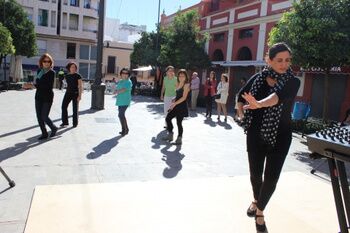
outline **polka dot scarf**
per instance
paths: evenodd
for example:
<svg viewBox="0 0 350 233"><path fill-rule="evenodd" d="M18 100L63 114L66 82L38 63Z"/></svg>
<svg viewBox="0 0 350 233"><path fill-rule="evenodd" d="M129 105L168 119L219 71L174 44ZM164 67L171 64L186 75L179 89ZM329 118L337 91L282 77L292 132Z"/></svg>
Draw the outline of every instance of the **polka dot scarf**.
<svg viewBox="0 0 350 233"><path fill-rule="evenodd" d="M260 133L261 138L269 145L273 147L275 146L277 137L278 129L283 107L283 103L278 103L277 105L270 107L264 108L263 117ZM294 77L290 68L285 74L279 74L270 68L264 68L263 70L257 77L254 81L250 90L250 93L254 96L256 96L259 90L264 83L267 77L270 77L277 80L275 86L270 88L269 95L273 93L283 89L288 80ZM246 110L244 114L244 119L242 125L246 132L250 126L253 117L252 110Z"/></svg>

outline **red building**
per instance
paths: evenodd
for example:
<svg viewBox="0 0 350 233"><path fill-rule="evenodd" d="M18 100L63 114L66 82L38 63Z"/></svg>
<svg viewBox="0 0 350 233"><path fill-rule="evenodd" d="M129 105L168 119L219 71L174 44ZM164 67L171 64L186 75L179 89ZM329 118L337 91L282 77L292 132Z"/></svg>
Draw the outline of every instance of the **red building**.
<svg viewBox="0 0 350 233"><path fill-rule="evenodd" d="M183 12L193 9L197 9L201 16L199 24L202 33L209 33L211 37L206 46L206 50L213 64L212 70L215 70L218 75L224 72L228 73L230 77L230 93L228 106L233 107L234 96L240 88L240 82L241 78L248 78L264 66L265 66L264 57L267 51L267 41L269 33L274 25L278 22L284 12L291 9L293 0L202 0L197 4L189 8L183 10ZM324 85L324 81L322 72L315 70L304 72L298 70L296 73L301 82L301 86L296 100L311 103L311 116L317 117L321 117L322 113ZM330 80L330 107L329 118L335 120L341 120L344 116L345 112L350 106L350 84L349 71L342 68L335 68L332 76ZM167 16L164 13L161 18L162 27L168 25L173 19L175 14ZM202 75L202 81L207 76L208 72L204 71Z"/></svg>

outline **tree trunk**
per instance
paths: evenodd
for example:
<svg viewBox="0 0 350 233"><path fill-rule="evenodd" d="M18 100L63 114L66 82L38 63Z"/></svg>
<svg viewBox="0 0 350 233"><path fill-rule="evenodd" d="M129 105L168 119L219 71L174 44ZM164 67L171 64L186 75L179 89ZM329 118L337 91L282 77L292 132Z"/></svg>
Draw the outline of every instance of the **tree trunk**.
<svg viewBox="0 0 350 233"><path fill-rule="evenodd" d="M328 68L326 69L325 70L325 74L324 91L323 108L323 112L322 117L323 115L323 120L325 123L328 119L329 115L329 94L330 90L329 85L329 79L330 69Z"/></svg>

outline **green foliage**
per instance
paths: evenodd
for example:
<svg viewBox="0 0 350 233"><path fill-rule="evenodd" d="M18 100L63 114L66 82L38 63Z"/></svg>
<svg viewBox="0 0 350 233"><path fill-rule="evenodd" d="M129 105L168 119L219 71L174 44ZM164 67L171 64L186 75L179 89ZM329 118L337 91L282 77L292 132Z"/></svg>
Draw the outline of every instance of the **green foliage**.
<svg viewBox="0 0 350 233"><path fill-rule="evenodd" d="M316 67L325 70L325 78L323 108L323 118L325 121L328 117L329 107L329 74L332 67L338 67L350 64L350 0L303 0L293 4L293 10L284 13L281 19L278 23L276 27L271 30L269 37L269 45L279 42L285 42L291 47L293 55L293 63L304 68Z"/></svg>
<svg viewBox="0 0 350 233"><path fill-rule="evenodd" d="M7 28L5 27L0 23L0 54L1 56L7 54L13 54L15 51L15 49L13 45L13 41L11 35L11 34Z"/></svg>
<svg viewBox="0 0 350 233"><path fill-rule="evenodd" d="M180 14L176 15L176 16L173 22L169 27L164 30L164 42L161 46L161 48L159 60L161 64L168 65L172 65L178 68L194 69L201 68L205 68L210 66L210 61L208 56L204 50L204 45L207 37L199 35L200 30L198 25L199 17L198 12L194 10Z"/></svg>
<svg viewBox="0 0 350 233"><path fill-rule="evenodd" d="M284 13L282 18L277 25L270 33L269 40L269 45L283 41L287 43L291 48L293 52L293 63L301 66L305 68L314 67L318 67L326 70L336 66L346 65L350 63L350 0L321 0L317 1L311 0L304 0L299 3L294 3L293 9L289 12Z"/></svg>
<svg viewBox="0 0 350 233"><path fill-rule="evenodd" d="M20 5L14 0L0 0L0 21L11 33L13 40L13 44L15 48L15 55L20 55L30 57L35 56L37 53L36 36L34 28L34 24L29 20L26 13Z"/></svg>
<svg viewBox="0 0 350 233"><path fill-rule="evenodd" d="M157 59L158 55L156 47L157 34L154 32L142 32L141 37L138 41L134 43L134 46L133 51L130 58L133 67L142 66L147 66L151 64L155 65L156 63L157 65ZM161 44L163 40L163 34L161 30L159 38L159 43Z"/></svg>
<svg viewBox="0 0 350 233"><path fill-rule="evenodd" d="M148 33L146 32L142 33L142 37L134 45L134 49L131 55L131 63L135 66L144 66L152 64L158 64L162 66L172 65L178 68L194 69L201 68L206 68L211 64L208 56L204 50L204 45L207 38L206 36L200 36L198 24L199 16L196 11L190 11L185 13L177 15L170 27L161 29L159 38L160 50L160 54L157 53L156 42L157 34L154 32Z"/></svg>

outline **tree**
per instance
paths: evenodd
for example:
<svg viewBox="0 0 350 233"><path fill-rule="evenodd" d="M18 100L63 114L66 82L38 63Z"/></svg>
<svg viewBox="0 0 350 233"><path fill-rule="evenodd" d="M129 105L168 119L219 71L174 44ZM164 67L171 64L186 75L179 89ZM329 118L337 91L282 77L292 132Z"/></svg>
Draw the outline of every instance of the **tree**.
<svg viewBox="0 0 350 233"><path fill-rule="evenodd" d="M13 54L15 51L13 44L13 40L12 39L11 34L7 28L2 25L2 23L0 23L0 57L2 57L6 54ZM0 67L2 63L2 58L0 61Z"/></svg>
<svg viewBox="0 0 350 233"><path fill-rule="evenodd" d="M30 57L37 55L36 36L34 28L34 24L29 20L27 15L25 11L23 10L22 6L18 4L15 0L0 0L0 21L11 33L13 40L13 44L16 50L14 55L18 55Z"/></svg>
<svg viewBox="0 0 350 233"><path fill-rule="evenodd" d="M317 1L311 0L304 0L294 4L292 10L283 14L282 18L278 23L276 27L271 30L269 37L269 45L284 41L290 46L293 52L293 63L301 67L306 68L316 67L324 70L325 76L323 111L323 120L327 119L329 108L329 77L332 67L338 67L350 64L350 0L321 0Z"/></svg>
<svg viewBox="0 0 350 233"><path fill-rule="evenodd" d="M133 51L130 57L131 61L133 67L141 66L156 65L157 63L158 56L157 52L156 43L157 34L154 32L142 32L141 37L138 41L134 43L133 50ZM161 31L159 36L160 40L160 45L163 41L162 39L163 37L163 32Z"/></svg>
<svg viewBox="0 0 350 233"><path fill-rule="evenodd" d="M184 13L180 13L176 15L173 22L169 27L164 29L164 40L161 46L160 54L159 58L159 62L164 65L172 65L178 68L193 69L203 68L207 68L210 64L210 60L204 49L205 42L209 38L205 35L200 35L200 29L198 25L199 19L199 15L197 11L193 10Z"/></svg>
<svg viewBox="0 0 350 233"><path fill-rule="evenodd" d="M20 80L22 76L21 70L22 70L22 56L31 57L37 55L36 35L34 29L34 24L29 19L26 13L21 6L14 0L0 0L0 21L10 32L13 39L13 44L15 48L15 55L14 59L11 59L11 64L10 75L11 77L11 70L18 71L14 73L13 72L12 77L14 81ZM5 54L1 54L0 60L7 55Z"/></svg>

